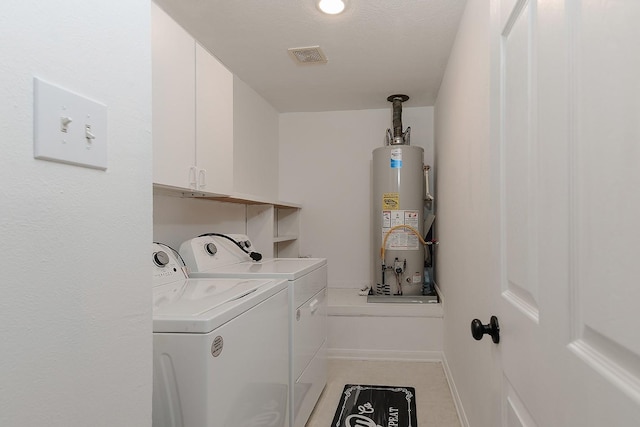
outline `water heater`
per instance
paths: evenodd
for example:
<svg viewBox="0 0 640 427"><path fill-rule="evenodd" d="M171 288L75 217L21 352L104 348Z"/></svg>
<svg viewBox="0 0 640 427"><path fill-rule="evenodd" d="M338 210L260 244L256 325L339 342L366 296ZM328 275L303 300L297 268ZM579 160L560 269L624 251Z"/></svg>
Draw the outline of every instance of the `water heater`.
<svg viewBox="0 0 640 427"><path fill-rule="evenodd" d="M424 149L410 145L410 127L403 133L401 120L402 103L409 98L405 95L392 95L388 99L393 105L393 134L387 129L386 145L373 150L373 181L374 251L375 282L371 290L372 295L422 295L425 268L424 215L426 188L425 180Z"/></svg>

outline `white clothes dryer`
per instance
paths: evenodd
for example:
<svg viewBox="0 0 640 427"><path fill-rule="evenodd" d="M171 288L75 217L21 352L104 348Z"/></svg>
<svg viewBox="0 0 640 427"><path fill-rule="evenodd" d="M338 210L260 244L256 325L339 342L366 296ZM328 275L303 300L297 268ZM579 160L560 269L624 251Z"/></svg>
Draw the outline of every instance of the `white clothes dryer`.
<svg viewBox="0 0 640 427"><path fill-rule="evenodd" d="M289 385L288 288L286 280L225 278L211 279L188 279L182 263L168 246L154 243L152 251L153 271L153 427L289 426L288 391Z"/></svg>
<svg viewBox="0 0 640 427"><path fill-rule="evenodd" d="M253 278L286 279L289 286L290 381L289 416L293 427L304 427L327 381L327 360L326 349L327 327L327 263L325 258L279 258L259 259L246 235L238 234L222 235L204 235L187 241L182 244L179 251L190 271L190 277Z"/></svg>

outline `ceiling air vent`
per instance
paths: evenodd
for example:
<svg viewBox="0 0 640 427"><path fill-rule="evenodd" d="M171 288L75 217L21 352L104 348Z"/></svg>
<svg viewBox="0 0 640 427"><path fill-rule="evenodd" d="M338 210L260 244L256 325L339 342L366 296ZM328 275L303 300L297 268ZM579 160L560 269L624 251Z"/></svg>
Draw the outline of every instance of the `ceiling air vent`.
<svg viewBox="0 0 640 427"><path fill-rule="evenodd" d="M293 48L288 49L289 54L295 59L297 63L302 64L325 63L328 61L326 57L322 51L319 46L313 46L309 47Z"/></svg>

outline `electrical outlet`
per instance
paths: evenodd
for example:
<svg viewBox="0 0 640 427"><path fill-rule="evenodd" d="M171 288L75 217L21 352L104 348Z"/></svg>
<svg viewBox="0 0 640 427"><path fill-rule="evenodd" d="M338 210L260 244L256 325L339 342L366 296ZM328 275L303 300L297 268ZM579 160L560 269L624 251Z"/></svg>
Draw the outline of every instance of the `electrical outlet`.
<svg viewBox="0 0 640 427"><path fill-rule="evenodd" d="M59 162L103 170L107 170L107 107L100 103L62 88L35 78L34 83L34 158Z"/></svg>

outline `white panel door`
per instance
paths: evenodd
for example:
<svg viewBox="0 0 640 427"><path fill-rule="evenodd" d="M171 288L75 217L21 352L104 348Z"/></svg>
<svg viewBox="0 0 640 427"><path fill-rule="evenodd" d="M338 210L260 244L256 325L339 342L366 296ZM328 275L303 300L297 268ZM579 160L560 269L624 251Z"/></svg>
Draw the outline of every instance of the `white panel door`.
<svg viewBox="0 0 640 427"><path fill-rule="evenodd" d="M501 327L501 340L495 351L496 361L502 368L503 426L573 427L582 426L640 426L640 317L634 312L640 301L640 220L640 2L636 0L498 0L492 4L492 46L493 120L492 141L495 173L494 189L501 260L501 281L496 287L496 311Z"/></svg>

